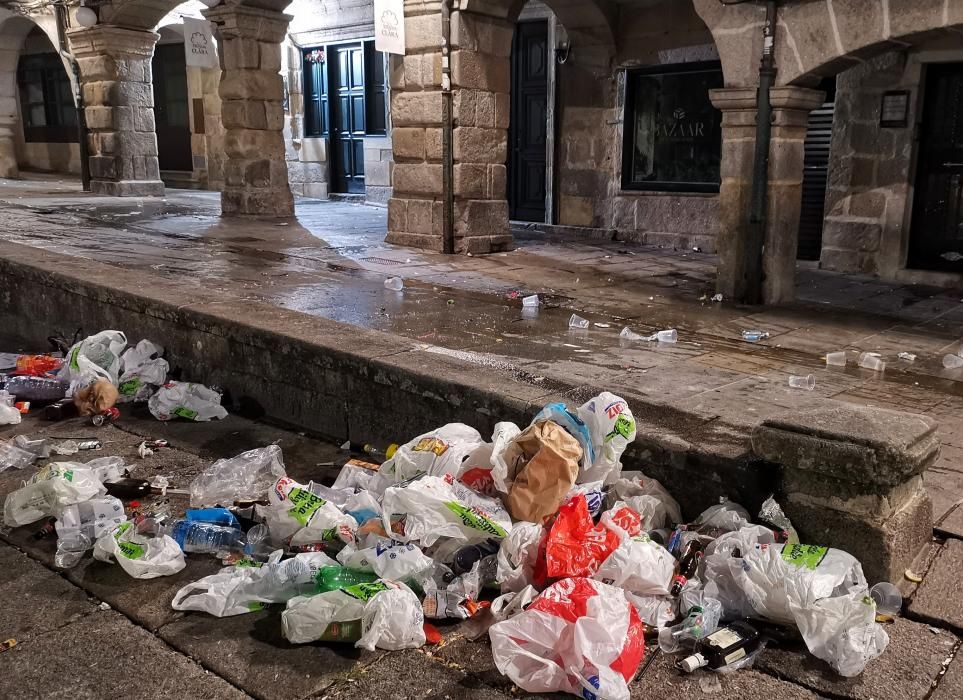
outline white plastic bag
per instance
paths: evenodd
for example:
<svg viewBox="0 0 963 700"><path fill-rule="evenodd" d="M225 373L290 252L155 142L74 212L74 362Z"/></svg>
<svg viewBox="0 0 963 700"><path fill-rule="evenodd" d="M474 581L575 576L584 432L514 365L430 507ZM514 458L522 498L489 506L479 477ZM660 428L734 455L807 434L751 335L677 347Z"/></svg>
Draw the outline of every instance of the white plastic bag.
<svg viewBox="0 0 963 700"><path fill-rule="evenodd" d="M354 541L357 524L353 518L345 514L332 503L311 492L303 485L287 477L281 477L268 492L269 507L258 507L258 513L263 516L269 528L273 542L286 544L292 547L316 544L327 544L336 548Z"/></svg>
<svg viewBox="0 0 963 700"><path fill-rule="evenodd" d="M55 515L64 507L85 501L96 496L106 495L106 490L92 469L73 463L63 462L50 464L42 469L21 488L8 494L4 503L4 521L7 526L14 527L32 523L46 516Z"/></svg>
<svg viewBox="0 0 963 700"><path fill-rule="evenodd" d="M230 595L242 581L250 578L257 569L253 567L228 567L216 573L187 584L177 591L172 601L173 610L205 612L216 617L227 617L257 611L264 607L259 603L230 602Z"/></svg>
<svg viewBox="0 0 963 700"><path fill-rule="evenodd" d="M636 594L661 596L668 595L675 570L675 559L665 548L653 542L645 535L631 537L621 531L622 539L617 549L604 560L592 578Z"/></svg>
<svg viewBox="0 0 963 700"><path fill-rule="evenodd" d="M18 469L22 469L33 464L36 458L35 454L19 447L11 442L0 442L0 472L4 471L11 468ZM19 410L17 414L19 417Z"/></svg>
<svg viewBox="0 0 963 700"><path fill-rule="evenodd" d="M278 445L270 445L244 452L232 458L218 460L198 475L190 484L191 506L195 508L219 505L230 506L236 501L260 500L264 498L280 477L286 476L281 449Z"/></svg>
<svg viewBox="0 0 963 700"><path fill-rule="evenodd" d="M494 659L497 668L521 688L530 692L550 692L561 691L602 700L629 700L628 683L636 673L644 655L644 636L643 625L638 613L621 590L585 578L570 578L557 582L543 592L525 611L492 626L489 631Z"/></svg>
<svg viewBox="0 0 963 700"><path fill-rule="evenodd" d="M403 482L421 475L442 476L448 474L454 476L458 474L463 461L475 450L484 445L484 441L478 431L471 427L460 423L451 423L416 438L397 449L393 456L380 467L379 474L393 483Z"/></svg>
<svg viewBox="0 0 963 700"><path fill-rule="evenodd" d="M200 384L172 381L167 383L148 399L148 406L151 413L157 420L166 421L179 417L199 422L204 422L214 419L224 419L227 415L227 411L221 404L221 394Z"/></svg>
<svg viewBox="0 0 963 700"><path fill-rule="evenodd" d="M165 383L169 367L168 362L162 358L163 348L146 339L140 341L136 346L128 348L120 357L119 396L118 403L147 400L157 388Z"/></svg>
<svg viewBox="0 0 963 700"><path fill-rule="evenodd" d="M723 530L729 532L733 532L750 525L751 518L747 510L740 505L722 497L719 503L708 508L699 515L694 524L694 529L701 531Z"/></svg>
<svg viewBox="0 0 963 700"><path fill-rule="evenodd" d="M621 471L620 459L625 449L636 438L636 425L634 417L625 400L609 392L603 392L577 409L578 417L589 429L594 449L595 458L593 464L584 466L579 475L577 483L583 483L601 480L610 485L618 478Z"/></svg>
<svg viewBox="0 0 963 700"><path fill-rule="evenodd" d="M511 486L509 474L514 474L515 470L510 468L505 460L504 453L508 446L521 432L520 428L515 424L510 422L499 422L495 426L492 437L492 443L490 461L492 469L491 474L495 488L499 492L507 495Z"/></svg>
<svg viewBox="0 0 963 700"><path fill-rule="evenodd" d="M88 385L100 378L104 378L117 386L120 369L120 356L127 343L126 336L121 331L107 330L88 337L76 344L69 350L58 376L59 378L70 382L72 386L71 395L74 388Z"/></svg>
<svg viewBox="0 0 963 700"><path fill-rule="evenodd" d="M377 648L387 650L396 650L417 648L425 645L424 618L422 606L419 600L407 586L399 585L377 593L365 604L362 620L362 636L355 646L373 651Z"/></svg>
<svg viewBox="0 0 963 700"><path fill-rule="evenodd" d="M337 560L343 567L376 573L381 578L391 580L404 580L421 575L434 566L434 560L423 553L417 546L382 538L375 546L357 549L349 544L337 554Z"/></svg>
<svg viewBox="0 0 963 700"><path fill-rule="evenodd" d="M132 522L124 522L98 539L94 547L94 559L106 562L114 561L133 578L148 579L175 574L186 567L185 555L175 540L168 536L148 537L137 534Z"/></svg>
<svg viewBox="0 0 963 700"><path fill-rule="evenodd" d="M639 472L624 472L612 485L607 495L607 502L610 507L618 500L624 501L643 516L643 526L645 530L659 529L682 521L681 510L677 502L657 480L650 478Z"/></svg>
<svg viewBox="0 0 963 700"><path fill-rule="evenodd" d="M677 610L676 599L669 597L653 595L640 595L625 591L626 597L634 606L643 622L654 627L664 627L677 618Z"/></svg>
<svg viewBox="0 0 963 700"><path fill-rule="evenodd" d="M100 537L127 520L123 503L117 498L110 496L104 496L93 498L73 505L67 506L59 510L55 524L55 528L59 539L67 538L78 532L82 533L93 543Z"/></svg>
<svg viewBox="0 0 963 700"><path fill-rule="evenodd" d="M530 585L538 585L534 578L534 572L538 554L539 545L547 530L540 524L524 522L516 522L506 538L502 540L497 557L497 572L496 579L503 593L520 591Z"/></svg>
<svg viewBox="0 0 963 700"><path fill-rule="evenodd" d="M0 426L5 425L15 425L20 424L22 420L22 416L19 410L13 405L16 397L5 390L0 390ZM4 468L2 463L0 463L0 471Z"/></svg>
<svg viewBox="0 0 963 700"><path fill-rule="evenodd" d="M472 542L505 537L512 525L510 516L499 501L478 494L446 475L445 477L426 476L406 486L388 488L382 500L384 528L392 537L404 542L415 541L424 547L431 546L442 536Z"/></svg>

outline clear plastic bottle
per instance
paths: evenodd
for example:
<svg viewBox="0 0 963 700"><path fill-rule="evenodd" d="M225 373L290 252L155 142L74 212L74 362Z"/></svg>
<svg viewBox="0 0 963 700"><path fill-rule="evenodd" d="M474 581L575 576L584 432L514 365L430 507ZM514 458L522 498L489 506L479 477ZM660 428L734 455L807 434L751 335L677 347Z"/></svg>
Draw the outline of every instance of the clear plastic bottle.
<svg viewBox="0 0 963 700"><path fill-rule="evenodd" d="M201 553L216 554L232 552L243 552L245 545L245 535L241 529L202 522L179 520L172 524L169 534L178 544L185 553Z"/></svg>
<svg viewBox="0 0 963 700"><path fill-rule="evenodd" d="M4 387L8 392L16 396L18 401L56 401L64 398L69 386L68 382L56 379L32 376L13 376L6 379Z"/></svg>

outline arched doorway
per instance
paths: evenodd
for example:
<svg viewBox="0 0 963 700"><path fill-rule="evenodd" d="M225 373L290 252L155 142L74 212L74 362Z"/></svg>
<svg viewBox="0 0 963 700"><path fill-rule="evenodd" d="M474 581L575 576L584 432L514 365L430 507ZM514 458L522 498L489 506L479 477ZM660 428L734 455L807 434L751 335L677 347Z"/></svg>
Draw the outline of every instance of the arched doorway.
<svg viewBox="0 0 963 700"><path fill-rule="evenodd" d="M157 138L159 166L162 180L170 186L181 180L189 180L193 170L189 92L183 35L177 25L161 27L158 31L160 37L155 48L151 64L154 104L155 129Z"/></svg>

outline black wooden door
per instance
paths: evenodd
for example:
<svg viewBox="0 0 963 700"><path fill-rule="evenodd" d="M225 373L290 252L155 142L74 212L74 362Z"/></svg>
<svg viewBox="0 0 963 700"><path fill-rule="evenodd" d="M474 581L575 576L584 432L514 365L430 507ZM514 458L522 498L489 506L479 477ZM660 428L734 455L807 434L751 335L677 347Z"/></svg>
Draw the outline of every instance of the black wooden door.
<svg viewBox="0 0 963 700"><path fill-rule="evenodd" d="M915 189L915 199L910 239L908 265L913 268L959 272L963 272L963 63L934 64L927 67L924 110L920 133L919 153Z"/></svg>
<svg viewBox="0 0 963 700"><path fill-rule="evenodd" d="M825 215L825 202L832 132L834 118L835 78L828 78L818 88L826 93L826 102L809 114L806 138L804 145L804 171L797 257L803 260L819 260L821 253L822 234Z"/></svg>
<svg viewBox="0 0 963 700"><path fill-rule="evenodd" d="M183 43L156 45L152 63L155 124L158 147L159 170L193 171L191 142L190 117L184 47Z"/></svg>
<svg viewBox="0 0 963 700"><path fill-rule="evenodd" d="M547 21L517 23L514 35L512 53L511 105L509 135L508 174L508 197L510 217L514 220L545 222L546 178L546 151L549 59Z"/></svg>
<svg viewBox="0 0 963 700"><path fill-rule="evenodd" d="M332 170L333 192L361 193L365 192L364 175L363 140L366 130L364 50L361 43L332 47L333 54L331 82L334 87L331 95L332 125L330 137L333 155Z"/></svg>

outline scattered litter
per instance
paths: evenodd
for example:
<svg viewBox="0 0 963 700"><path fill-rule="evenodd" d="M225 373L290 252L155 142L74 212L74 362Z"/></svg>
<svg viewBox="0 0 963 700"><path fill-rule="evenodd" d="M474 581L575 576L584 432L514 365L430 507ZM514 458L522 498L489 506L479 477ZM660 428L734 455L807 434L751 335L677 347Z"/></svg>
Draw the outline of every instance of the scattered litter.
<svg viewBox="0 0 963 700"><path fill-rule="evenodd" d="M10 638L0 643L0 652L6 651L16 646L18 642L15 638Z"/></svg>
<svg viewBox="0 0 963 700"><path fill-rule="evenodd" d="M898 359L911 363L915 362L917 355L907 352L901 352L897 354Z"/></svg>
<svg viewBox="0 0 963 700"><path fill-rule="evenodd" d="M791 375L788 380L789 386L795 389L801 389L809 391L813 390L815 386L815 378L813 374L803 376Z"/></svg>
<svg viewBox="0 0 963 700"><path fill-rule="evenodd" d="M609 328L611 324L605 323L596 322L593 324L597 327L604 328Z"/></svg>
<svg viewBox="0 0 963 700"><path fill-rule="evenodd" d="M384 288L393 291L398 292L402 291L404 287L404 283L402 279L398 277L391 277L386 279L384 283Z"/></svg>
<svg viewBox="0 0 963 700"><path fill-rule="evenodd" d="M963 254L955 251L950 251L940 255L940 257L948 261L953 262L957 262L963 259Z"/></svg>
<svg viewBox="0 0 963 700"><path fill-rule="evenodd" d="M956 354L948 354L944 356L942 363L945 369L958 369L963 367L963 357Z"/></svg>
<svg viewBox="0 0 963 700"><path fill-rule="evenodd" d="M194 421L208 421L214 419L224 419L228 413L221 404L221 393L200 384L186 382L170 381L148 399L148 406L152 415L159 420L166 421L178 417Z"/></svg>
<svg viewBox="0 0 963 700"><path fill-rule="evenodd" d="M845 351L837 351L837 352L826 353L825 360L827 366L846 366L847 362L847 356Z"/></svg>
<svg viewBox="0 0 963 700"><path fill-rule="evenodd" d="M522 303L523 308L537 308L540 304L540 300L538 295L531 295L523 298Z"/></svg>
<svg viewBox="0 0 963 700"><path fill-rule="evenodd" d="M99 605L99 609L104 611L112 609L110 605L106 602L101 602Z"/></svg>
<svg viewBox="0 0 963 700"><path fill-rule="evenodd" d="M569 320L568 327L571 329L576 329L581 330L588 329L590 324L588 320L581 317L576 314L572 314Z"/></svg>
<svg viewBox="0 0 963 700"><path fill-rule="evenodd" d="M881 354L872 352L864 352L859 355L857 363L859 367L875 371L884 371L886 363L881 358Z"/></svg>
<svg viewBox="0 0 963 700"><path fill-rule="evenodd" d="M923 578L909 569L904 570L904 577L905 579L914 583L921 583L923 580Z"/></svg>
<svg viewBox="0 0 963 700"><path fill-rule="evenodd" d="M927 629L933 634L937 635L941 634L941 630L939 628L932 626L928 626Z"/></svg>
<svg viewBox="0 0 963 700"><path fill-rule="evenodd" d="M769 332L758 330L745 330L742 333L742 338L748 342L754 343L770 337Z"/></svg>
<svg viewBox="0 0 963 700"><path fill-rule="evenodd" d="M711 301L714 302L722 302L724 298L722 293L718 293L711 297Z"/></svg>
<svg viewBox="0 0 963 700"><path fill-rule="evenodd" d="M701 248L698 246L693 246L692 249L693 252L701 252Z"/></svg>
<svg viewBox="0 0 963 700"><path fill-rule="evenodd" d="M145 459L150 456L154 454L154 450L147 446L146 441L142 441L138 447L138 454L141 459Z"/></svg>
<svg viewBox="0 0 963 700"><path fill-rule="evenodd" d="M648 336L641 335L634 332L628 327L624 327L620 333L620 339L627 341L633 341L655 342L672 344L677 342L678 338L678 334L676 330L672 329L661 330Z"/></svg>

